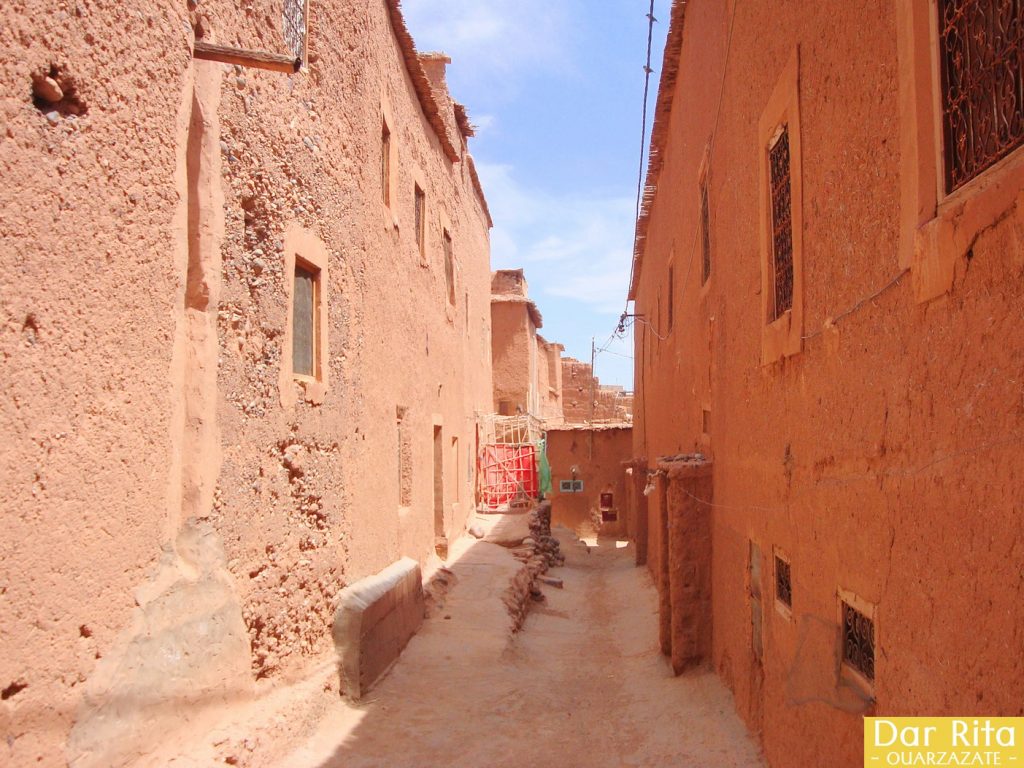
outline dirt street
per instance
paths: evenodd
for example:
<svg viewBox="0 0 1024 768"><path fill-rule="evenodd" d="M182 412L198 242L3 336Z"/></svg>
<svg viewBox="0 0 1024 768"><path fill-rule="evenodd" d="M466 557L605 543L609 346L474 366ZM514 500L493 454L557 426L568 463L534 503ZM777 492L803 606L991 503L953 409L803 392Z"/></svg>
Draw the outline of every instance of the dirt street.
<svg viewBox="0 0 1024 768"><path fill-rule="evenodd" d="M453 553L458 581L439 614L429 619L387 679L356 708L339 701L328 710L312 738L285 759L287 765L319 768L370 766L537 766L659 766L716 768L762 766L757 747L734 712L729 693L709 671L673 679L656 646L656 596L646 571L634 567L632 550L608 540L589 548L562 529L557 531L567 563L550 574L564 579L564 590L545 586L546 602L534 605L521 633L510 636L505 629L509 619L499 598L517 564L507 550L489 543L464 541Z"/></svg>

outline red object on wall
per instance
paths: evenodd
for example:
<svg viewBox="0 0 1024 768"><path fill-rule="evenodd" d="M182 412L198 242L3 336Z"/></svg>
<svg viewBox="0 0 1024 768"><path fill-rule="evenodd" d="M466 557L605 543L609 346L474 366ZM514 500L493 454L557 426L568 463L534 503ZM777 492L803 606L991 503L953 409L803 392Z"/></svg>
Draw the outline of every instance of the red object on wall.
<svg viewBox="0 0 1024 768"><path fill-rule="evenodd" d="M498 444L485 446L483 450L482 467L482 485L481 502L485 508L494 510L507 505L516 498L522 495L532 499L538 496L538 476L535 447L531 445L515 445Z"/></svg>

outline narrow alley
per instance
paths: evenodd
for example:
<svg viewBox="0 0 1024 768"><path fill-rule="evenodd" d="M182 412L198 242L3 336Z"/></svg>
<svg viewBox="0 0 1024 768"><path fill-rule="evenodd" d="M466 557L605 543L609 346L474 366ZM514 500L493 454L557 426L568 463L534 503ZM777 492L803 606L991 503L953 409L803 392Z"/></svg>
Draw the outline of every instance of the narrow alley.
<svg viewBox="0 0 1024 768"><path fill-rule="evenodd" d="M544 602L533 603L521 632L509 634L509 617L498 596L519 565L503 546L466 539L449 564L457 579L440 612L429 618L390 674L358 707L339 701L330 708L311 740L279 764L307 768L373 768L377 766L586 766L590 767L653 766L736 768L761 765L756 746L733 709L731 696L713 673L705 670L675 678L657 647L657 597L646 571L635 566L633 548L623 541L603 539L589 547L563 528L557 531L567 563L549 573L564 581L564 589L544 587Z"/></svg>
<svg viewBox="0 0 1024 768"><path fill-rule="evenodd" d="M0 517L0 766L47 768L601 768L838 768L1024 764L1024 0L137 0L5 0L0 16Z"/></svg>

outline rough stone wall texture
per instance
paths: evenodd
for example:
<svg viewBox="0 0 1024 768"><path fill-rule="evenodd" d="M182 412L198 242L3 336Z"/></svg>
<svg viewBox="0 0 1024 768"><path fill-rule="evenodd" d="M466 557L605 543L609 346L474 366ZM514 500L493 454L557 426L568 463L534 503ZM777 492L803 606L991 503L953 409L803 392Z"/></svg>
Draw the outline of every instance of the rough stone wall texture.
<svg viewBox="0 0 1024 768"><path fill-rule="evenodd" d="M450 163L424 115L391 27L388 5L380 0L326 0L312 4L309 70L292 76L190 60L193 31L185 1L148 7L102 1L54 7L39 0L14 0L2 13L0 171L7 182L0 191L3 400L1 404L4 532L0 544L0 690L0 733L11 764L117 765L145 751L147 741L228 700L306 669L310 658L329 651L332 603L341 587L406 555L423 561L433 550L433 427L441 423L445 445L445 534L461 530L472 499L474 413L491 410L488 219L465 162ZM325 257L323 384L297 385L290 376L290 258L308 248ZM207 0L199 8L207 40L283 52L280 3ZM413 466L412 506L399 510L397 407L406 407ZM32 76L54 72L72 98L44 111L32 102ZM382 114L389 120L392 139L391 208L382 204L380 149ZM421 258L413 238L413 180L427 193L426 250ZM441 227L452 233L456 264L456 306L446 302Z"/></svg>
<svg viewBox="0 0 1024 768"><path fill-rule="evenodd" d="M636 309L664 336L668 269L674 256L675 329L662 341L641 325L636 334L637 404L634 455L650 458L702 448L714 457L713 563L714 664L735 693L738 710L762 736L768 761L778 767L861 764L862 714L1019 715L1024 672L1004 643L1024 626L1020 582L1024 455L1020 445L1024 424L1024 338L1019 323L1024 267L1024 205L1022 199L990 214L972 247L957 254L952 289L935 301L919 304L906 278L834 325L825 324L898 276L900 180L896 4L867 0L838 4L751 2L737 3L727 70L730 4L688 3L679 75L637 293ZM779 363L761 366L760 188L757 125L767 99L798 44L802 137L805 336L802 352ZM877 607L874 705L838 679L838 589L850 590ZM717 134L709 162L712 272L708 287L701 288L697 236L699 168L717 119ZM761 550L763 666L753 655L749 580L751 541ZM792 559L793 618L773 609L772 559L776 547ZM656 568L657 493L649 497L652 542L649 562ZM710 440L702 428L702 407L710 406ZM1005 163L1024 163L1020 150Z"/></svg>
<svg viewBox="0 0 1024 768"><path fill-rule="evenodd" d="M621 388L601 386L599 379L593 376L591 365L572 358L562 358L562 405L566 423L577 424L606 421L626 421L631 415Z"/></svg>
<svg viewBox="0 0 1024 768"><path fill-rule="evenodd" d="M625 426L593 429L549 427L547 449L552 478L551 506L554 524L564 526L581 534L624 535L626 530L627 492L624 462L629 459L632 448L631 427ZM611 492L619 520L601 523L600 498L601 492ZM576 479L583 480L583 493L561 493L560 481L573 479L572 469L575 465L577 469Z"/></svg>

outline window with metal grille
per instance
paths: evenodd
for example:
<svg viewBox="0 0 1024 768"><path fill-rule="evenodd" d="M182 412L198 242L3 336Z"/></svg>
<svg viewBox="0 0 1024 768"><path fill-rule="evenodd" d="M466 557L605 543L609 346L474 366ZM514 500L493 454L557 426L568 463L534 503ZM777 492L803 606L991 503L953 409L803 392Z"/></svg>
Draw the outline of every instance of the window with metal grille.
<svg viewBox="0 0 1024 768"><path fill-rule="evenodd" d="M711 270L711 257L709 211L708 185L706 176L701 179L700 188L701 245L702 249L702 285L706 283L710 276Z"/></svg>
<svg viewBox="0 0 1024 768"><path fill-rule="evenodd" d="M282 25L284 41L290 52L304 64L307 56L308 4L308 0L283 0Z"/></svg>
<svg viewBox="0 0 1024 768"><path fill-rule="evenodd" d="M425 255L425 225L426 221L425 200L425 192L417 185L415 185L415 234L417 245L421 255Z"/></svg>
<svg viewBox="0 0 1024 768"><path fill-rule="evenodd" d="M318 347L320 330L319 325L320 271L297 261L294 276L292 357L293 374L317 378L319 373Z"/></svg>
<svg viewBox="0 0 1024 768"><path fill-rule="evenodd" d="M1024 0L939 0L939 30L942 88L946 191L953 192L1020 146L1024 145Z"/></svg>
<svg viewBox="0 0 1024 768"><path fill-rule="evenodd" d="M769 149L772 223L772 269L773 285L769 321L774 321L792 308L794 275L793 270L793 247L789 126L784 124Z"/></svg>
<svg viewBox="0 0 1024 768"><path fill-rule="evenodd" d="M443 230L443 236L445 277L446 281L447 296L449 304L455 306L455 283L454 262L452 238L447 230Z"/></svg>
<svg viewBox="0 0 1024 768"><path fill-rule="evenodd" d="M842 623L842 659L844 663L860 674L867 680L873 682L875 671L875 657L874 653L875 641L873 620L859 611L843 599L841 603Z"/></svg>
<svg viewBox="0 0 1024 768"><path fill-rule="evenodd" d="M781 603L788 608L792 608L792 598L791 567L790 563L782 557L777 554L775 556L775 583L776 599Z"/></svg>
<svg viewBox="0 0 1024 768"><path fill-rule="evenodd" d="M382 198L383 202L386 206L390 206L390 173L391 151L391 133L386 121L382 121L381 148L381 178Z"/></svg>

